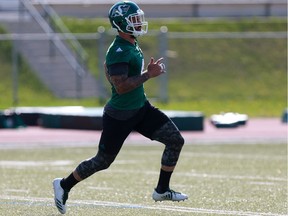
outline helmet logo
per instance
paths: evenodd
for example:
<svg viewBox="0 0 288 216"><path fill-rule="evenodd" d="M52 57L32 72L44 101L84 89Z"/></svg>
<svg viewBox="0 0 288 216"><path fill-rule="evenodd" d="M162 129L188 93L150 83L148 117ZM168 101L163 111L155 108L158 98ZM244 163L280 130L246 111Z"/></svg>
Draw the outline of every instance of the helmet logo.
<svg viewBox="0 0 288 216"><path fill-rule="evenodd" d="M129 5L119 5L118 7L113 9L112 13L112 17L123 16L125 14L126 14L130 7Z"/></svg>

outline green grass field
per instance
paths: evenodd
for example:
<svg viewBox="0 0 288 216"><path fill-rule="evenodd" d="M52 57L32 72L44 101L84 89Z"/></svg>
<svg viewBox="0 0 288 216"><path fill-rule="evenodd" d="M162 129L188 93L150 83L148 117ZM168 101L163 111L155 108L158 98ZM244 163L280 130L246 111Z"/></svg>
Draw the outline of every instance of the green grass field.
<svg viewBox="0 0 288 216"><path fill-rule="evenodd" d="M145 215L149 216L164 215L287 215L287 144L223 145L185 145L180 160L171 181L173 189L181 191L189 195L188 201L176 203L168 202L155 203L151 198L151 194L157 182L160 159L163 147L154 142L151 145L128 145L124 146L116 161L108 170L100 172L77 185L70 193L67 215L83 216L92 215L115 215L136 216ZM0 171L1 175L0 188L0 216L24 216L59 215L53 203L52 180L56 177L63 177L70 173L79 162L93 155L96 150L90 147L64 148L46 148L34 149L0 149Z"/></svg>

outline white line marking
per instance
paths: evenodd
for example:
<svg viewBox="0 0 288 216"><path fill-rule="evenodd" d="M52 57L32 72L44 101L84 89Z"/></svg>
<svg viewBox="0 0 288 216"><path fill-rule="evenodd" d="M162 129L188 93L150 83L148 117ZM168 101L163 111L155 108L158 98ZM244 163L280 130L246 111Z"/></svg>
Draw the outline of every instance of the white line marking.
<svg viewBox="0 0 288 216"><path fill-rule="evenodd" d="M286 178L270 176L248 176L236 175L214 174L206 173L186 172L178 172L177 174L178 176L182 176L198 178L204 178L221 179L244 180L251 180L261 182L286 182L287 180ZM59 160L55 161L0 161L0 167L11 168L16 169L20 169L28 167L45 167L43 166L60 167L67 166L73 164L73 161L69 160ZM133 173L157 175L159 174L159 172L153 171L147 171L143 170L136 172L138 171L132 170L134 171L129 170L115 169L110 169L109 172L113 173ZM120 160L117 162L116 160L115 164L132 164L140 161L132 160Z"/></svg>
<svg viewBox="0 0 288 216"><path fill-rule="evenodd" d="M176 176L182 176L200 178L209 178L224 179L245 180L270 181L282 182L286 182L287 180L286 178L270 176L248 176L234 175L214 174L203 173L189 172L177 172ZM110 169L109 172L120 173L131 173L135 174L139 173L140 174L144 174L159 175L159 172L153 171L138 171L132 170L134 171L128 170L114 169Z"/></svg>
<svg viewBox="0 0 288 216"><path fill-rule="evenodd" d="M214 158L219 158L236 159L243 160L247 159L260 160L287 160L287 158L285 154L281 155L271 155L253 154L230 153L204 152L194 152L182 150L184 151L180 154L184 156L194 157L198 157L203 158L203 157ZM127 150L125 151L130 154L138 155L142 154L143 155L147 155L147 151ZM149 155L157 155L161 154L162 150L160 149L158 150L149 150Z"/></svg>
<svg viewBox="0 0 288 216"><path fill-rule="evenodd" d="M21 189L11 189L13 188L9 189L10 188L3 190L6 192L19 193L29 193L29 190Z"/></svg>
<svg viewBox="0 0 288 216"><path fill-rule="evenodd" d="M214 174L198 173L178 173L178 175L187 176L195 177L206 178L213 178L226 179L243 180L259 180L259 181L263 180L285 182L288 180L285 178L270 176L249 176L233 175L235 176L227 175Z"/></svg>
<svg viewBox="0 0 288 216"><path fill-rule="evenodd" d="M173 206L164 205L160 204L150 205L136 204L128 203L108 202L104 201L84 200L69 200L69 206L78 205L96 206L103 207L110 207L138 209L158 210L173 211L178 212L197 213L204 214L225 215L229 215L252 216L258 215L265 216L285 216L285 215L274 213L255 212L245 211L221 210L212 209L196 208L189 207ZM18 205L20 201L27 202L27 205L31 206L35 203L42 203L48 206L53 205L54 201L52 198L39 198L31 197L9 196L0 196L0 199L5 200L9 200L6 202L7 204ZM23 205L23 203L20 204Z"/></svg>
<svg viewBox="0 0 288 216"><path fill-rule="evenodd" d="M98 190L96 191L103 190L113 190L113 188L111 187L99 187L89 186L86 188L93 190Z"/></svg>
<svg viewBox="0 0 288 216"><path fill-rule="evenodd" d="M13 168L26 167L35 167L52 166L65 166L73 164L73 161L69 160L65 160L47 161L6 161L2 160L1 162L0 160L0 166L5 167Z"/></svg>
<svg viewBox="0 0 288 216"><path fill-rule="evenodd" d="M275 184L274 182L267 182L253 181L255 182L252 181L250 182L249 183L249 184L254 185L270 185L268 186L272 185L276 185Z"/></svg>

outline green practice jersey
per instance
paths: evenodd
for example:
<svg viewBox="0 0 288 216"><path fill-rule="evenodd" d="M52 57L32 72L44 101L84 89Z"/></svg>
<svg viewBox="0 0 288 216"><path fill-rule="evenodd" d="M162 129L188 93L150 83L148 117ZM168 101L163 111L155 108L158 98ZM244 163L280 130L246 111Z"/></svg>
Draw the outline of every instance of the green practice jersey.
<svg viewBox="0 0 288 216"><path fill-rule="evenodd" d="M111 44L106 54L106 64L107 66L119 63L129 63L128 77L140 75L144 68L144 59L143 54L137 42L133 46L133 44L124 39L117 35L115 39ZM112 95L109 101L109 105L116 109L123 110L130 110L137 109L141 108L144 104L146 100L146 96L145 96L143 84L131 91L124 94L119 95L116 91L114 86L112 84Z"/></svg>

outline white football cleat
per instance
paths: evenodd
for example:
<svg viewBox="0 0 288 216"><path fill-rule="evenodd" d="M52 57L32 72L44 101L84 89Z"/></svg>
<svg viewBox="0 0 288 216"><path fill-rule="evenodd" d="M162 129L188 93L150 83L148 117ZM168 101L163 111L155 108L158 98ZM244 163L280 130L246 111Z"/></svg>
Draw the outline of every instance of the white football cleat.
<svg viewBox="0 0 288 216"><path fill-rule="evenodd" d="M63 189L60 184L60 183L62 179L61 178L57 178L53 180L54 196L54 198L55 204L58 210L61 214L65 214L66 212L66 205L65 205L68 198L68 192Z"/></svg>
<svg viewBox="0 0 288 216"><path fill-rule="evenodd" d="M176 201L180 202L178 201L183 201L189 198L188 197L186 194L185 194L178 192L176 192L172 190L168 190L162 194L158 193L155 189L152 195L152 197L156 202L159 201Z"/></svg>

